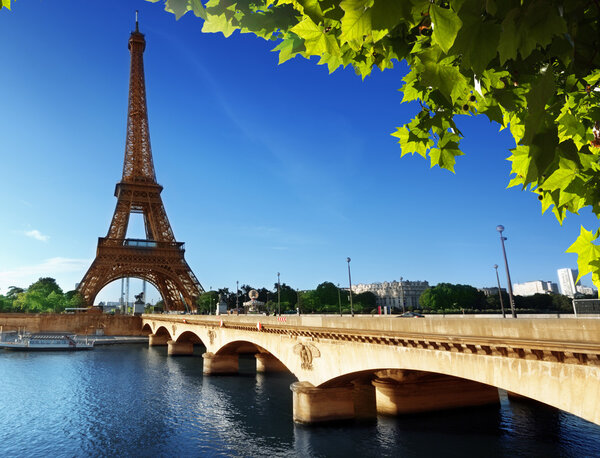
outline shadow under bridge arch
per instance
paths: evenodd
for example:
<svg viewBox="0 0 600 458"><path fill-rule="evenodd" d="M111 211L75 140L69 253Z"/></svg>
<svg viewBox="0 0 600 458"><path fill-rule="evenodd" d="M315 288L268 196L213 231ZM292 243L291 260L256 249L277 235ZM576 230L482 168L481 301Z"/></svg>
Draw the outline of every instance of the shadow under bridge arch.
<svg viewBox="0 0 600 458"><path fill-rule="evenodd" d="M230 373L239 371L239 356L254 356L256 363L256 372L260 373L279 372L291 372L288 367L279 355L274 354L265 348L258 344L247 340L235 340L220 347L216 352L205 355L205 374ZM224 371L222 366L227 367Z"/></svg>

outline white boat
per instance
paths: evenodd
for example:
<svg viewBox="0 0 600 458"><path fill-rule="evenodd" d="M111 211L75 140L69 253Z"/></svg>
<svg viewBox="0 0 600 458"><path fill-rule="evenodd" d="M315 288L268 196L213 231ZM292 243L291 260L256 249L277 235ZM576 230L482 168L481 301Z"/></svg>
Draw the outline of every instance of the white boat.
<svg viewBox="0 0 600 458"><path fill-rule="evenodd" d="M86 338L82 339L74 335L40 334L18 334L15 339L10 341L4 340L0 341L0 347L8 350L29 351L65 351L90 350L94 348L94 340Z"/></svg>

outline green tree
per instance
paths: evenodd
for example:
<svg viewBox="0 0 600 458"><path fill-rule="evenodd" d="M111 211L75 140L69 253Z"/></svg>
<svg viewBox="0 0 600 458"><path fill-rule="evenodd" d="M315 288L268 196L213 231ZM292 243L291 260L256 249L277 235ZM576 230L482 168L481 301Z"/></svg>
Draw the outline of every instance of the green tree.
<svg viewBox="0 0 600 458"><path fill-rule="evenodd" d="M497 293L486 297L486 304L487 304L486 308L492 310L501 311L501 306L499 297ZM507 292L501 291L502 297L503 305L505 309L505 313L510 313L510 307L509 296Z"/></svg>
<svg viewBox="0 0 600 458"><path fill-rule="evenodd" d="M295 310L297 301L297 291L285 283L280 283L280 295L281 309L282 313L287 310ZM278 284L275 282L274 287L275 293L274 302L277 303L277 292Z"/></svg>
<svg viewBox="0 0 600 458"><path fill-rule="evenodd" d="M327 65L330 72L350 64L363 79L377 66L381 71L391 69L396 61L406 61L410 70L402 81L403 102L415 102L416 116L393 132L401 147L401 155L418 153L435 165L453 172L457 156L464 155L461 147L462 133L456 123L457 116L485 115L490 121L510 130L515 142L508 158L512 164L510 186L517 186L534 193L541 203L542 213L551 208L560 223L568 213L577 213L586 206L600 217L600 70L598 2L586 0L379 0L211 0L204 5L200 0L165 0L165 9L179 18L189 10L204 20L202 32L221 32L227 37L237 30L277 42L280 63L297 56L318 57L318 64ZM600 247L594 243L600 236L600 228L582 229L579 236L568 251L577 253L580 276L591 272L594 284L600 287Z"/></svg>
<svg viewBox="0 0 600 458"><path fill-rule="evenodd" d="M76 308L84 307L85 305L83 298L77 290L71 290L64 294L65 307Z"/></svg>
<svg viewBox="0 0 600 458"><path fill-rule="evenodd" d="M24 292L24 289L19 287L14 286L10 286L7 293L7 298L12 301L16 299L18 295L19 294Z"/></svg>
<svg viewBox="0 0 600 458"><path fill-rule="evenodd" d="M210 313L214 314L218 303L218 291L208 291L200 295L197 300L197 310L199 314L206 314Z"/></svg>
<svg viewBox="0 0 600 458"><path fill-rule="evenodd" d="M326 281L318 285L315 291L316 298L320 306L321 305L333 305L338 303L338 287L331 282Z"/></svg>
<svg viewBox="0 0 600 458"><path fill-rule="evenodd" d="M353 296L353 300L355 307L356 305L360 306L361 312L368 312L376 307L376 298L375 294L369 291L365 291L365 292L357 294Z"/></svg>
<svg viewBox="0 0 600 458"><path fill-rule="evenodd" d="M446 283L441 283L424 291L420 297L419 302L422 308L434 310L468 310L481 309L486 306L486 300L485 296L482 292L471 286L467 285L457 285Z"/></svg>
<svg viewBox="0 0 600 458"><path fill-rule="evenodd" d="M0 295L0 313L7 313L11 311L12 311L12 300L11 300L7 297L3 295Z"/></svg>
<svg viewBox="0 0 600 458"><path fill-rule="evenodd" d="M47 297L50 293L55 292L61 295L63 294L62 290L57 284L55 279L48 277L44 277L46 278L41 278L37 281L30 285L26 292L30 293L37 292L43 297Z"/></svg>
<svg viewBox="0 0 600 458"><path fill-rule="evenodd" d="M558 311L562 313L573 313L573 303L572 299L564 295L560 294L553 294L552 297L553 309Z"/></svg>

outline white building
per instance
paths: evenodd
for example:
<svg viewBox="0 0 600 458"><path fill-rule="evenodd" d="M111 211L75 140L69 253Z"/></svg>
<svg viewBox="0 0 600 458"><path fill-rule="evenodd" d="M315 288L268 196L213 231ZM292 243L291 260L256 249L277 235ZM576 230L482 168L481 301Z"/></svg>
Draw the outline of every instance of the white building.
<svg viewBox="0 0 600 458"><path fill-rule="evenodd" d="M523 283L517 283L513 284L513 291L514 295L525 296L531 296L535 294L545 294L558 293L558 288L557 284L549 281L536 280Z"/></svg>
<svg viewBox="0 0 600 458"><path fill-rule="evenodd" d="M369 291L375 294L377 306L388 306L402 309L406 307L419 307L419 297L429 286L428 281L405 281L401 276L400 281L385 282L366 284L357 284L352 286L353 293L358 294Z"/></svg>
<svg viewBox="0 0 600 458"><path fill-rule="evenodd" d="M576 291L580 294L585 295L597 295L598 291L591 287L589 287L581 285L577 285L576 287Z"/></svg>
<svg viewBox="0 0 600 458"><path fill-rule="evenodd" d="M578 275L578 271L574 269L563 268L557 270L561 294L571 297L574 297L577 293L577 287L580 283L576 281Z"/></svg>
<svg viewBox="0 0 600 458"><path fill-rule="evenodd" d="M479 291L483 292L485 296L494 296L498 295L498 287L482 287L484 288L479 288ZM505 288L501 288L502 293L506 293L506 289Z"/></svg>

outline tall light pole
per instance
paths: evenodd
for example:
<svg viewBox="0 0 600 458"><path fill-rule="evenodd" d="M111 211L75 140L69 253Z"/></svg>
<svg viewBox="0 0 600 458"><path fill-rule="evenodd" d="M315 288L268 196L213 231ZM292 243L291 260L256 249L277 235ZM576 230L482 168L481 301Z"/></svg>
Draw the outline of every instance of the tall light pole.
<svg viewBox="0 0 600 458"><path fill-rule="evenodd" d="M493 264L495 265L493 266L496 272L497 281L498 287L498 291L503 318L506 318L505 310L504 309L502 296L501 291L501 287L499 279L498 270L498 266L497 264Z"/></svg>
<svg viewBox="0 0 600 458"><path fill-rule="evenodd" d="M278 271L277 276L278 280L277 284L278 286L277 290L278 296L278 313L279 317L281 315L280 310L280 274Z"/></svg>
<svg viewBox="0 0 600 458"><path fill-rule="evenodd" d="M508 285L509 299L511 309L512 317L515 318L517 317L514 306L514 300L513 296L512 285L506 254L504 241L508 239L503 236L504 226L499 224L496 229L499 233L502 247L505 264Z"/></svg>
<svg viewBox="0 0 600 458"><path fill-rule="evenodd" d="M403 277L400 277L400 285L401 303L402 310L403 314L405 311L405 307L404 303L405 301L404 290L403 281Z"/></svg>
<svg viewBox="0 0 600 458"><path fill-rule="evenodd" d="M209 293L210 295L209 300L210 298L209 307L209 315L211 315L212 309L212 294L210 294L212 291L212 286L209 286Z"/></svg>
<svg viewBox="0 0 600 458"><path fill-rule="evenodd" d="M349 282L349 296L350 302L351 316L354 317L353 307L352 292L351 273L350 268L350 264L351 258L347 257L348 268Z"/></svg>
<svg viewBox="0 0 600 458"><path fill-rule="evenodd" d="M340 316L342 316L341 299L340 285L339 283L337 284L338 290L338 298L339 308Z"/></svg>
<svg viewBox="0 0 600 458"><path fill-rule="evenodd" d="M239 313L239 281L236 281L236 312Z"/></svg>

